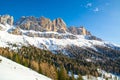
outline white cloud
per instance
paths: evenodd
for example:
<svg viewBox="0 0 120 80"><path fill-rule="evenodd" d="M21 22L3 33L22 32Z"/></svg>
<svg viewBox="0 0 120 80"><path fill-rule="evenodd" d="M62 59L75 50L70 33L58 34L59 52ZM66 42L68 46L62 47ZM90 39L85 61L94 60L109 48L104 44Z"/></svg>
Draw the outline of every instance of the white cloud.
<svg viewBox="0 0 120 80"><path fill-rule="evenodd" d="M97 12L99 11L99 8L97 7L92 11Z"/></svg>
<svg viewBox="0 0 120 80"><path fill-rule="evenodd" d="M92 7L92 3L87 3L86 7L87 6L88 7Z"/></svg>

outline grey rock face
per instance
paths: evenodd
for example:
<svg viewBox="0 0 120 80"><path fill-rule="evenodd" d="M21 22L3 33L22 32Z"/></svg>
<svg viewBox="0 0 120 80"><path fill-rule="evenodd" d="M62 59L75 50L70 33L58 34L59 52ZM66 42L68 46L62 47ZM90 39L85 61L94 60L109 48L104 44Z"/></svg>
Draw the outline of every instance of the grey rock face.
<svg viewBox="0 0 120 80"><path fill-rule="evenodd" d="M28 17L24 17L24 16L20 18L15 24L18 28L19 27L24 30L33 30L38 31L42 30L40 27L38 20L34 17L32 16Z"/></svg>
<svg viewBox="0 0 120 80"><path fill-rule="evenodd" d="M53 27L52 25L53 29L52 31L56 31L62 33L63 33L67 30L65 22L60 18L58 18L52 21L52 23Z"/></svg>
<svg viewBox="0 0 120 80"><path fill-rule="evenodd" d="M94 36L93 37L89 31L88 31L83 27L68 27L67 29L66 24L61 18L54 19L52 22L49 18L42 17L38 18L37 18L33 16L28 16L26 17L25 16L21 17L14 25L17 27L15 28L11 28L10 32L9 33L18 35L22 35L22 34L33 37L39 37L52 38L63 39L67 38L71 39L75 39L78 38L74 35L85 35L86 37L86 39L95 40L100 40L100 39ZM8 24L12 26L13 25L13 21L14 21L13 17L9 15L4 15L0 16L0 23L4 25L7 23ZM66 34L68 35L64 34L62 35L51 33L43 34L39 33L40 32L46 32L49 31L61 33L65 33L68 32L73 34ZM38 32L38 33L34 33L30 32L29 33L29 30L33 30ZM28 31L27 33L22 32L21 29L24 30L28 30ZM2 29L1 25L0 27L0 31Z"/></svg>
<svg viewBox="0 0 120 80"><path fill-rule="evenodd" d="M71 27L67 29L65 22L60 18L55 19L52 21L48 18L42 17L38 18L31 16L29 17L23 17L19 20L16 22L16 25L22 29L25 30L32 30L44 32L48 31L52 31L60 33L64 33L69 31L71 33L75 35L90 35L92 34L83 27L78 28L76 27Z"/></svg>
<svg viewBox="0 0 120 80"><path fill-rule="evenodd" d="M36 18L32 16L30 17L23 17L18 21L16 23L17 26L24 30L29 30L42 31L42 32L47 31L61 32L65 32L67 28L66 29L66 25L63 20L59 18L52 21L49 19L44 17Z"/></svg>
<svg viewBox="0 0 120 80"><path fill-rule="evenodd" d="M41 27L42 29L43 27L44 31L52 31L52 23L50 19L44 17L40 17L38 20L39 24Z"/></svg>
<svg viewBox="0 0 120 80"><path fill-rule="evenodd" d="M90 35L92 34L83 27L78 27L80 28L76 27L69 27L68 29L70 33L74 34L75 35Z"/></svg>
<svg viewBox="0 0 120 80"><path fill-rule="evenodd" d="M46 38L50 38L63 39L76 39L78 38L74 35L68 35L60 34L62 35L51 33L33 33L29 32L26 34L27 33L23 34L31 37L39 37Z"/></svg>
<svg viewBox="0 0 120 80"><path fill-rule="evenodd" d="M7 23L7 24L12 25L13 25L13 20L14 22L13 16L7 15L4 15L0 16L0 23L4 25Z"/></svg>

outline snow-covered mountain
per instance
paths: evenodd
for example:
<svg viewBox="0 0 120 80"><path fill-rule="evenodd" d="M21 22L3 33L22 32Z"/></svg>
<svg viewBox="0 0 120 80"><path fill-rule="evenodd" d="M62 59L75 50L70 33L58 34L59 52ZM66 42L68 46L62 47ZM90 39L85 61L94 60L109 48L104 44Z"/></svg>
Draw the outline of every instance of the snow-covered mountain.
<svg viewBox="0 0 120 80"><path fill-rule="evenodd" d="M119 64L117 62L118 60L119 62L120 50L120 45L115 44L113 43L107 42L101 39L94 36L87 30L83 27L78 28L76 27L71 27L67 28L67 26L65 22L60 18L56 19L52 21L49 19L44 17L38 18L36 18L32 16L28 17L24 17L20 18L17 22L14 22L13 17L8 15L2 15L4 16L0 16L0 47L8 47L13 50L16 50L16 47L11 46L11 44L16 45L17 45L18 48L21 48L23 46L27 46L32 45L38 48L48 50L55 54L60 53L62 53L72 58L82 59L80 55L84 55L84 60L88 62L99 63L103 63L102 65L104 65L104 63L109 61L109 62L113 62L114 65L114 61L115 59L116 61L116 63L115 64ZM116 73L115 71L115 74L117 74L120 72ZM110 65L111 67L112 63ZM117 69L118 67L118 65L117 65ZM106 67L105 71L107 69Z"/></svg>
<svg viewBox="0 0 120 80"><path fill-rule="evenodd" d="M95 49L94 45L101 46L108 46L113 48L115 47L119 48L120 46L118 45L103 41L100 39L96 37L91 35L91 33L87 31L84 27L79 28L71 27L68 30L65 23L62 19L59 18L52 22L57 22L54 24L55 23L51 23L50 19L45 18L43 17L39 18L31 17L23 17L14 24L16 25L13 25L13 17L12 17L8 15L2 15L4 16L0 16L0 46L3 47L9 47L9 44L23 45L27 45L28 44L33 45L39 48L46 49L47 49L53 52L54 51L61 51L65 54L67 54L67 52L65 52L65 48L68 46L73 46L71 45L78 46L83 48L87 47ZM53 24L51 25L55 25L55 24L57 25L52 27L59 27L59 29L54 31L51 30L41 31L41 27L43 29L48 29L45 26L45 24L48 25L47 22ZM64 32L58 32L60 28L61 30L62 28L66 28L64 30ZM44 23L44 27L43 25ZM64 27L63 25L64 23ZM37 29L38 28L40 29Z"/></svg>
<svg viewBox="0 0 120 80"><path fill-rule="evenodd" d="M0 64L0 73L1 77L0 75L0 80L51 80L51 79L43 75L39 74L36 72L28 68L23 66L8 59L4 57L0 56L0 61L1 59Z"/></svg>

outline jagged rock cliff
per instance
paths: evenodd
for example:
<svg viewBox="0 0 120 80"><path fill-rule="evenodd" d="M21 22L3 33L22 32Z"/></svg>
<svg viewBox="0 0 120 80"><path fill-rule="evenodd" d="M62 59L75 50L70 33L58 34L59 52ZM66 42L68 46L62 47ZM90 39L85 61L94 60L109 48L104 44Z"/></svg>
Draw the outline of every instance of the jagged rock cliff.
<svg viewBox="0 0 120 80"><path fill-rule="evenodd" d="M83 27L69 27L68 30L69 28L69 32L75 35L90 35L92 34Z"/></svg>
<svg viewBox="0 0 120 80"><path fill-rule="evenodd" d="M24 30L30 30L41 31L44 30L40 27L39 22L37 19L38 18L32 17L34 16L26 17L24 16L20 18L15 24L16 26Z"/></svg>
<svg viewBox="0 0 120 80"><path fill-rule="evenodd" d="M20 18L21 19L17 21L16 24L17 26L24 30L32 30L44 32L45 31L50 31L59 32L63 33L66 32L67 29L66 26L65 22L60 18L58 18L52 21L49 19L44 17L36 18L32 16L28 17L24 17Z"/></svg>
<svg viewBox="0 0 120 80"><path fill-rule="evenodd" d="M0 23L5 25L6 23L10 25L13 25L13 20L14 22L13 16L7 15L3 15L1 16L0 17Z"/></svg>
<svg viewBox="0 0 120 80"><path fill-rule="evenodd" d="M9 33L18 35L22 35L22 34L32 37L40 37L49 38L64 39L62 38L66 39L64 38L73 39L77 39L77 36L74 35L80 35L87 36L86 39L95 40L102 40L94 36L82 26L83 27L68 27L67 29L67 26L65 22L60 18L55 19L52 21L48 18L43 17L43 16L39 18L37 18L33 16L26 16L28 17L22 16L18 21L14 22L14 25L13 25L13 21L14 21L13 17L9 15L2 15L4 16L0 16L0 22L2 25L0 25L0 26L0 30L5 30L1 28L4 28L2 27L1 26L4 25L9 24L11 27L8 31ZM42 32L53 32L51 33L40 33ZM11 26L15 26L13 27Z"/></svg>
<svg viewBox="0 0 120 80"><path fill-rule="evenodd" d="M65 22L60 18L58 18L52 21L52 25L54 29L53 31L56 31L62 33L66 32L67 29L66 26Z"/></svg>
<svg viewBox="0 0 120 80"><path fill-rule="evenodd" d="M90 31L89 33L84 27L76 28L78 27L73 27L67 28L67 26L65 22L60 18L55 19L52 21L49 19L42 16L43 17L37 18L36 18L32 16L28 17L22 17L17 21L15 25L19 27L24 30L32 30L44 32L47 31L51 31L60 33L64 33L68 31L73 34L76 35L90 35Z"/></svg>

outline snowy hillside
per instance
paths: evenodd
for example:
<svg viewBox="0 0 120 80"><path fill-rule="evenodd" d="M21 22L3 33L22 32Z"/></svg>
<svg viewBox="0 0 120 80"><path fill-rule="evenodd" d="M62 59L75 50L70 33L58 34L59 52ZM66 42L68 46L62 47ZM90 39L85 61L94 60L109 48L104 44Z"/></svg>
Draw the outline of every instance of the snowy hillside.
<svg viewBox="0 0 120 80"><path fill-rule="evenodd" d="M97 37L92 35L88 30L83 27L77 28L78 27L73 27L67 28L67 27L65 23L61 18L55 19L55 21L50 21L50 19L44 17L38 18L32 16L28 17L22 17L16 22L14 22L14 20L12 16L8 15L2 15L4 16L0 16L0 47L9 47L8 43L9 44L23 45L27 45L29 44L42 49L46 49L52 51L52 52L57 50L62 50L63 54L65 50L64 49L68 46L76 46L84 48L87 47L94 49L96 48L94 46L98 45L99 46L105 46L113 48L116 47L120 47L119 45L112 44L107 42L104 42L102 39L98 38ZM53 24L54 26L54 27L52 26ZM13 24L14 23L16 24Z"/></svg>
<svg viewBox="0 0 120 80"><path fill-rule="evenodd" d="M1 24L0 25L2 26L2 30L0 30L0 47L10 47L9 44L15 44L20 46L21 45L29 45L27 44L33 45L37 47L42 49L46 49L51 51L60 50L64 50L65 47L69 45L69 46L73 45L81 47L89 47L95 49L94 46L95 45L104 46L108 45L114 48L114 46L119 47L120 47L119 45L112 44L107 42L95 40L90 40L86 39L84 35L73 35L77 37L77 39L64 39L48 38L35 37L31 37L24 35L16 35L8 33L9 29L10 31L12 27L13 29L14 27L7 24L5 26ZM60 34L56 32L40 32L38 33L45 34L51 33L56 34ZM64 33L64 35L68 35L71 33ZM34 31L30 31L34 33L36 32Z"/></svg>
<svg viewBox="0 0 120 80"><path fill-rule="evenodd" d="M76 75L77 70L81 75L82 73L83 78L86 80L87 76L83 76L83 75L87 75L87 72L92 71L91 76L92 74L92 78L97 79L93 76L99 76L98 79L101 80L101 78L97 72L98 67L107 72L103 73L108 74L110 73L111 76L105 77L106 79L112 76L112 78L116 76L113 75L115 74L119 76L120 72L119 64L120 60L120 45L115 44L113 43L107 42L93 35L83 27L79 28L76 27L68 28L62 19L56 19L55 21L51 22L49 19L45 18L40 18L40 19L33 17L25 17L20 19L20 22L13 24L13 20L12 17L8 16L1 16L0 27L0 48L3 48L10 47L6 49L11 49L10 51L12 50L19 53L26 59L32 60L31 59L28 55L32 56L32 58L36 59L36 63L39 59L40 56L42 61L44 61L44 59L48 59L51 63L56 64L57 70L58 66L57 65L61 66L61 64L63 64L67 67L64 68L66 68L70 67L70 71L73 70ZM0 78L0 80L9 80L13 78L17 80L18 77L21 80L46 80L50 79L37 73L33 71L7 59L0 56L0 59L2 59L2 61L0 64L0 75L4 75L8 75L8 77L2 76ZM37 53L35 54L26 54L31 52L27 52L27 51L31 51L29 50L30 48L32 53ZM25 47L22 49L23 45L27 47L26 49ZM34 52L34 49L38 51L40 52ZM31 45L33 47L29 48ZM76 62L76 65L73 64ZM54 29L53 27L52 25L54 25ZM73 68L71 68L72 64ZM1 49L1 54L2 52L2 50ZM3 50L3 51L7 51L5 50ZM43 53L45 52L46 54ZM82 72L80 71L83 70Z"/></svg>
<svg viewBox="0 0 120 80"><path fill-rule="evenodd" d="M4 56L0 56L0 75L3 75L1 76L0 76L0 80L51 80L51 79L43 75L39 74L36 72L28 68L23 66L8 59L3 57ZM101 75L105 75L110 78L107 80L119 80L120 78L119 77L114 75L110 73L104 72L106 71L98 70L100 74L101 73L103 74ZM84 76L83 77L84 80L88 80L90 79L91 80L106 80L102 77L104 76L98 77L97 78L93 76L89 76L89 79L88 78L88 75ZM77 80L78 75L74 75L74 76ZM71 73L69 73L69 76L71 76Z"/></svg>
<svg viewBox="0 0 120 80"><path fill-rule="evenodd" d="M2 60L0 63L0 73L1 77L0 75L0 80L51 80L51 79L43 75L39 74L36 72L28 68L14 62L1 56L0 55L0 60Z"/></svg>

